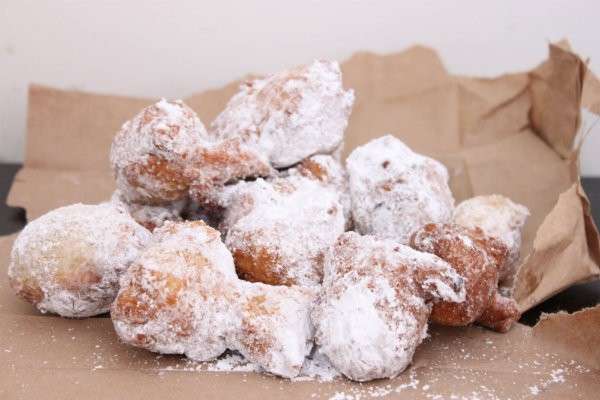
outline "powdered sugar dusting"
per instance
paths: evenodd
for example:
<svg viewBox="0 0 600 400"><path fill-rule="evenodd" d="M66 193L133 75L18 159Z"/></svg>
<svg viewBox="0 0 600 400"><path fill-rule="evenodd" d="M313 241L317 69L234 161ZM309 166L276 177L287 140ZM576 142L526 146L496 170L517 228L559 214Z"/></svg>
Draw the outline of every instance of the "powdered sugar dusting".
<svg viewBox="0 0 600 400"><path fill-rule="evenodd" d="M389 241L380 241L371 236L362 236L349 231L340 237L326 260L323 287L312 314L316 329L316 341L321 350L338 370L351 379L361 381L396 376L408 366L417 347L426 336L428 318L430 311L429 299L449 296L458 302L464 299L462 280L448 264L433 255L418 252L408 247ZM438 287L445 289L438 291Z"/></svg>
<svg viewBox="0 0 600 400"><path fill-rule="evenodd" d="M117 134L111 150L111 162L117 167L124 167L135 161L144 161L147 155L158 151L167 158L185 155L208 139L206 130L194 111L192 110L180 100L168 101L161 99L160 101L144 109L131 120L125 123Z"/></svg>
<svg viewBox="0 0 600 400"><path fill-rule="evenodd" d="M353 215L355 226L358 232L396 240L403 244L408 243L411 234L426 223L435 222L446 222L450 220L455 202L448 186L448 173L445 167L437 161L414 152L399 140L391 135L386 135L355 149L347 159L347 165L353 208Z"/></svg>
<svg viewBox="0 0 600 400"><path fill-rule="evenodd" d="M515 203L506 197L499 195L489 195L487 196L478 196L464 201L459 204L454 211L453 220L457 224L472 229L478 227L482 229L486 235L499 239L508 247L509 255L506 264L501 271L501 279L511 278L515 271L516 263L518 262L520 253L522 229L525 224L527 218L530 214L528 209L525 206Z"/></svg>
<svg viewBox="0 0 600 400"><path fill-rule="evenodd" d="M297 167L288 169L286 172L291 175L299 175L308 177L314 179L336 191L340 197L340 202L343 208L344 214L346 221L346 228L350 229L352 225L351 206L351 199L347 172L343 166L337 159L330 155L316 155L302 161Z"/></svg>
<svg viewBox="0 0 600 400"><path fill-rule="evenodd" d="M124 124L114 138L110 153L110 161L116 178L117 186L128 200L149 203L163 203L187 197L187 189L194 174L193 167L189 162L200 149L208 143L206 130L196 113L179 100L169 102L163 99L157 103L147 107L132 119Z"/></svg>
<svg viewBox="0 0 600 400"><path fill-rule="evenodd" d="M150 233L136 222L122 209L110 203L95 205L76 204L56 209L29 223L15 241L13 248L8 272L13 288L28 301L33 303L43 312L51 312L68 317L83 317L106 313L117 292L119 277L132 262L150 239Z"/></svg>
<svg viewBox="0 0 600 400"><path fill-rule="evenodd" d="M180 223L167 222L155 231L153 241L130 268L121 282L121 290L111 309L111 315L116 332L127 343L161 353L184 354L193 360L204 361L216 358L227 349L235 350L268 372L287 377L296 376L312 346L312 326L309 319L309 309L314 297L313 290L291 287L277 287L240 281L236 275L231 255L220 239L218 232L199 221Z"/></svg>
<svg viewBox="0 0 600 400"><path fill-rule="evenodd" d="M238 272L248 279L273 284L295 284L303 286L312 286L320 283L322 278L322 266L325 252L344 230L346 225L340 194L336 188L295 172L286 177L268 181L261 179L251 182L242 182L222 193L218 201L226 207L222 229L226 234L225 243L235 256Z"/></svg>
<svg viewBox="0 0 600 400"><path fill-rule="evenodd" d="M261 153L267 154L270 161L277 169L290 166L314 154L330 153L336 150L343 140L343 135L354 99L353 91L343 91L339 66L336 62L316 61L309 65L276 74L263 79L247 82L240 87L240 91L229 102L224 110L211 125L211 135L219 139L241 136L248 142L259 148Z"/></svg>
<svg viewBox="0 0 600 400"><path fill-rule="evenodd" d="M152 232L156 228L162 226L167 221L182 221L181 215L187 204L186 200L175 201L171 203L163 205L148 205L128 202L118 189L113 194L110 201L114 203L118 207L124 208L135 221Z"/></svg>
<svg viewBox="0 0 600 400"><path fill-rule="evenodd" d="M229 353L214 362L207 365L206 370L212 372L260 372L260 367L254 363L250 362L238 353Z"/></svg>

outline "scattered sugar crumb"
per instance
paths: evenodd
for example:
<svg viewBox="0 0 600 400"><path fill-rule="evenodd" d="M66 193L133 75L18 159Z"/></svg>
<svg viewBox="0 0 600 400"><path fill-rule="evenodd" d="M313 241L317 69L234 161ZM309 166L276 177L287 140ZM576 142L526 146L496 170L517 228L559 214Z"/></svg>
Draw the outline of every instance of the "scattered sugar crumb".
<svg viewBox="0 0 600 400"><path fill-rule="evenodd" d="M538 395L540 392L539 388L536 386L533 386L529 387L529 390L532 395Z"/></svg>
<svg viewBox="0 0 600 400"><path fill-rule="evenodd" d="M242 356L236 353L231 353L219 359L215 362L207 366L206 370L213 372L260 372L260 367L248 361Z"/></svg>

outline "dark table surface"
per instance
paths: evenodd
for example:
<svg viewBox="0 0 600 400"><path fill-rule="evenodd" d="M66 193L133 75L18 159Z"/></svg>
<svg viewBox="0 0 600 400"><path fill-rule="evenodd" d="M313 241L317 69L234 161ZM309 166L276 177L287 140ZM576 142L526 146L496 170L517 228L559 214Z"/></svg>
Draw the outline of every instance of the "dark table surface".
<svg viewBox="0 0 600 400"><path fill-rule="evenodd" d="M525 313L520 322L530 325L536 324L542 312L548 313L563 310L569 312L573 312L587 307L594 306L600 303L600 280L587 283L575 285L547 300L543 303ZM13 233L21 229L26 224L26 213L22 208L8 207L5 200L13 180L14 176L21 166L17 164L0 164L0 236ZM597 225L600 226L600 178L583 178L582 183L591 201L593 214Z"/></svg>

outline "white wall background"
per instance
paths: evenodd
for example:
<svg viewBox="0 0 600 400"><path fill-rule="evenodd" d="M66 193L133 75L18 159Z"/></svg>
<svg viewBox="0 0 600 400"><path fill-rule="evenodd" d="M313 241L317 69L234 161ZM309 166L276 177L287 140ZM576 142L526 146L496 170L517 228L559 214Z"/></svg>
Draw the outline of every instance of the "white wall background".
<svg viewBox="0 0 600 400"><path fill-rule="evenodd" d="M591 67L600 74L600 1L521 1L515 0L491 1L356 0L312 1L180 1L154 0L136 1L58 0L48 1L0 0L0 162L19 161L23 158L27 85L31 82L90 91L143 96L183 97L199 90L220 85L250 72L271 72L283 67L306 62L316 58L344 59L359 49L393 53L417 42L437 48L450 72L487 76L531 68L546 57L547 43L567 36L577 52L591 58ZM585 174L600 175L600 131L585 143L582 165Z"/></svg>

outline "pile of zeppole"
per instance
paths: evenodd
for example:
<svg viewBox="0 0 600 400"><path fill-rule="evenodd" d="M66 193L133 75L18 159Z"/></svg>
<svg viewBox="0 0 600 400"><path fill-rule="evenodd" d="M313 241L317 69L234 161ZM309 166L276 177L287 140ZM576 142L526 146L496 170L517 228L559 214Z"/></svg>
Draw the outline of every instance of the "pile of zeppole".
<svg viewBox="0 0 600 400"><path fill-rule="evenodd" d="M117 188L111 199L96 205L76 204L56 209L29 223L15 241L9 267L10 284L18 296L43 311L70 318L84 318L109 312L116 332L124 343L158 353L181 354L195 361L214 360L226 352L238 353L267 373L289 378L298 376L304 363L318 351L346 378L358 381L395 377L408 367L431 323L452 326L475 324L506 333L520 316L516 303L502 287L513 280L521 246L521 232L530 212L502 195L477 196L456 205L444 164L414 151L394 136L384 135L353 150L346 160L341 159L345 132L354 102L354 91L344 89L338 63L317 60L310 64L244 83L209 127L204 125L195 112L181 101L160 101L143 109L116 132L109 154Z"/></svg>

